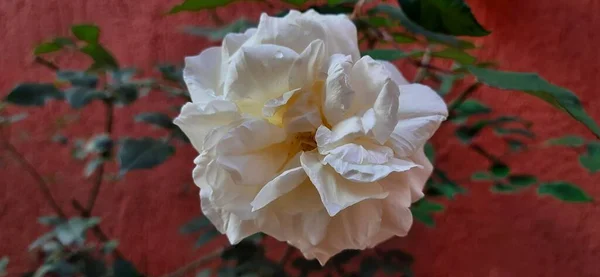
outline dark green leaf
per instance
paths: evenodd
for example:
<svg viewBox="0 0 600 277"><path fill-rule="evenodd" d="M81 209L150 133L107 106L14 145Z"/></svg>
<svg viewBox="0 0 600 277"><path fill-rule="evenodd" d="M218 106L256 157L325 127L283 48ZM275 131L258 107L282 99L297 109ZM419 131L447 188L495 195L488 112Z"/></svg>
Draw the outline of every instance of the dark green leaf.
<svg viewBox="0 0 600 277"><path fill-rule="evenodd" d="M479 172L474 172L471 177L471 180L476 181L486 181L494 179L494 178L489 172L483 171L477 171Z"/></svg>
<svg viewBox="0 0 600 277"><path fill-rule="evenodd" d="M112 267L113 271L113 275L116 277L141 277L142 275L137 270L134 265L130 262L121 258L117 258L113 264Z"/></svg>
<svg viewBox="0 0 600 277"><path fill-rule="evenodd" d="M5 256L3 256L0 260L0 276L5 276L6 274L6 269L8 265L9 261L9 257Z"/></svg>
<svg viewBox="0 0 600 277"><path fill-rule="evenodd" d="M84 53L90 57L94 62L90 68L92 71L96 70L111 69L115 69L119 67L118 63L111 53L107 50L100 44L94 44L90 43L80 49L80 51Z"/></svg>
<svg viewBox="0 0 600 277"><path fill-rule="evenodd" d="M589 172L594 173L600 171L600 141L593 141L588 144L586 153L582 154L579 158L581 165L585 167Z"/></svg>
<svg viewBox="0 0 600 277"><path fill-rule="evenodd" d="M119 173L121 176L129 171L137 169L146 169L154 167L163 163L169 157L175 153L175 148L163 141L150 138L135 139L127 138L122 141L118 153Z"/></svg>
<svg viewBox="0 0 600 277"><path fill-rule="evenodd" d="M494 130L496 134L501 135L518 135L523 136L529 138L534 138L535 134L530 131L526 129L518 128L511 128L495 127Z"/></svg>
<svg viewBox="0 0 600 277"><path fill-rule="evenodd" d="M457 36L484 36L491 33L478 23L471 11L469 6L462 0L398 0L407 17L430 31Z"/></svg>
<svg viewBox="0 0 600 277"><path fill-rule="evenodd" d="M131 84L124 84L120 86L119 86L115 89L116 103L123 105L128 105L134 102L138 99L139 95L139 91L137 87L135 85Z"/></svg>
<svg viewBox="0 0 600 277"><path fill-rule="evenodd" d="M567 202L592 202L593 200L590 196L578 187L572 184L566 182L558 181L556 182L546 183L539 186L538 189L538 195L550 195L560 200Z"/></svg>
<svg viewBox="0 0 600 277"><path fill-rule="evenodd" d="M112 148L113 144L112 140L108 135L104 134L99 134L91 138L85 146L85 150L89 153L93 152L98 153L103 153L110 152Z"/></svg>
<svg viewBox="0 0 600 277"><path fill-rule="evenodd" d="M63 49L64 48L62 47L75 45L73 41L71 39L62 37L57 37L51 41L45 42L40 44L35 47L34 52L35 55L39 55L58 51L59 50Z"/></svg>
<svg viewBox="0 0 600 277"><path fill-rule="evenodd" d="M456 129L455 134L460 141L465 144L469 144L474 137L480 132L482 128L471 127L467 126L460 126L460 127Z"/></svg>
<svg viewBox="0 0 600 277"><path fill-rule="evenodd" d="M118 86L126 83L130 82L133 77L137 72L138 74L138 70L134 68L125 68L121 69L117 69L109 70L109 75L111 79L111 83Z"/></svg>
<svg viewBox="0 0 600 277"><path fill-rule="evenodd" d="M97 43L99 38L100 32L99 28L97 26L90 24L82 24L78 25L74 25L70 28L74 36L80 40L93 44Z"/></svg>
<svg viewBox="0 0 600 277"><path fill-rule="evenodd" d="M375 274L379 269L379 264L378 260L373 257L366 257L360 262L359 275L361 277L370 277L375 275Z"/></svg>
<svg viewBox="0 0 600 277"><path fill-rule="evenodd" d="M395 42L400 43L412 43L417 41L418 40L414 37L408 34L398 33L396 33L392 35L392 36Z"/></svg>
<svg viewBox="0 0 600 277"><path fill-rule="evenodd" d="M448 197L446 198L453 199L458 194L462 194L466 192L465 189L453 183L443 182L441 183L432 183L427 189L427 195L436 195L434 196L441 195Z"/></svg>
<svg viewBox="0 0 600 277"><path fill-rule="evenodd" d="M484 114L491 112L491 109L486 105L474 99L468 99L463 102L456 108L456 112L461 115L467 115L465 116Z"/></svg>
<svg viewBox="0 0 600 277"><path fill-rule="evenodd" d="M386 4L380 4L372 9L370 12L373 13L381 13L385 14L391 18L397 20L409 31L413 33L418 34L425 36L429 40L464 49L472 48L475 46L471 43L466 41L459 40L453 36L436 33L428 30L419 25L408 18L402 9Z"/></svg>
<svg viewBox="0 0 600 277"><path fill-rule="evenodd" d="M257 245L251 242L245 241L241 241L241 242L228 248L224 250L221 256L222 260L232 261L236 261L240 264L244 263L262 254L264 250L261 245Z"/></svg>
<svg viewBox="0 0 600 277"><path fill-rule="evenodd" d="M322 267L319 262L316 259L308 260L304 258L300 257L298 258L297 258L292 262L292 266L297 269L301 271L305 271L306 273L314 271L317 271L322 269Z"/></svg>
<svg viewBox="0 0 600 277"><path fill-rule="evenodd" d="M135 120L138 122L142 122L151 124L162 128L169 129L174 129L175 125L173 123L173 119L172 119L167 115L162 113L154 112L144 112L146 113L141 113L135 116Z"/></svg>
<svg viewBox="0 0 600 277"><path fill-rule="evenodd" d="M507 138L509 139L505 139L505 141L509 147L511 151L516 152L526 149L526 145L522 142L518 140Z"/></svg>
<svg viewBox="0 0 600 277"><path fill-rule="evenodd" d="M54 226L65 222L66 221L62 218L58 216L43 216L38 218L38 222L45 225Z"/></svg>
<svg viewBox="0 0 600 277"><path fill-rule="evenodd" d="M579 136L573 135L566 135L566 136L555 138L550 139L545 142L546 145L560 146L577 147L583 146L585 143L585 139Z"/></svg>
<svg viewBox="0 0 600 277"><path fill-rule="evenodd" d="M71 107L75 109L79 109L85 106L90 103L94 100L101 100L106 98L104 93L96 90L84 87L72 87L64 91L64 95L67 101L71 106Z"/></svg>
<svg viewBox="0 0 600 277"><path fill-rule="evenodd" d="M582 106L580 101L574 93L566 89L554 85L548 82L535 73L523 73L503 71L469 66L469 71L475 75L479 81L492 87L509 90L520 90L537 97L545 101L569 114L574 118L582 123L587 127L598 137L600 137L600 128L592 118L587 114Z"/></svg>
<svg viewBox="0 0 600 277"><path fill-rule="evenodd" d="M4 101L14 104L24 106L43 106L48 100L55 99L63 99L63 95L53 84L35 83L25 83L17 85L5 98Z"/></svg>
<svg viewBox="0 0 600 277"><path fill-rule="evenodd" d="M57 72L57 79L61 81L66 81L70 83L74 86L77 86L89 88L95 88L98 82L98 76L95 74L91 74L86 72L80 71L61 70Z"/></svg>
<svg viewBox="0 0 600 277"><path fill-rule="evenodd" d="M100 219L96 217L88 218L72 217L66 222L62 224L57 225L55 229L56 238L61 242L61 244L66 246L75 243L82 243L84 240L84 235L87 230L92 227L96 225L100 222Z"/></svg>
<svg viewBox="0 0 600 277"><path fill-rule="evenodd" d="M532 185L536 183L538 179L534 176L521 174L522 175L512 175L508 177L508 181L511 185L519 187L524 187Z"/></svg>
<svg viewBox="0 0 600 277"><path fill-rule="evenodd" d="M500 193L510 193L514 192L518 190L518 187L502 183L496 183L491 187L491 191L493 192Z"/></svg>
<svg viewBox="0 0 600 277"><path fill-rule="evenodd" d="M168 13L172 14L184 11L197 11L206 9L210 9L219 7L224 6L231 3L237 0L186 0L180 4L173 7Z"/></svg>
<svg viewBox="0 0 600 277"><path fill-rule="evenodd" d="M168 64L162 64L157 66L158 69L161 73L164 79L175 82L184 84L183 83L183 77L182 68L174 65Z"/></svg>
<svg viewBox="0 0 600 277"><path fill-rule="evenodd" d="M494 163L490 168L489 170L495 178L503 178L509 175L510 171L510 168L505 164L501 163L497 162L499 163Z"/></svg>
<svg viewBox="0 0 600 277"><path fill-rule="evenodd" d="M211 27L191 26L185 27L184 31L189 34L205 37L212 41L221 41L227 34L232 33L241 33L248 29L256 26L257 25L243 18L235 21L227 25L216 27Z"/></svg>
<svg viewBox="0 0 600 277"><path fill-rule="evenodd" d="M414 218L420 221L426 225L430 227L436 226L435 225L432 214L436 212L444 211L444 206L438 203L429 201L425 199L421 199L410 207L411 212Z"/></svg>
<svg viewBox="0 0 600 277"><path fill-rule="evenodd" d="M371 26L376 28L383 27L388 27L392 25L392 23L388 18L379 16L371 16L366 19L367 23ZM402 37L402 39L406 38L408 37ZM395 40L395 35L394 38ZM401 37L400 35L399 38Z"/></svg>
<svg viewBox="0 0 600 277"><path fill-rule="evenodd" d="M119 243L117 240L111 240L103 244L102 249L103 253L106 254L110 254L114 252L117 247L118 247Z"/></svg>
<svg viewBox="0 0 600 277"><path fill-rule="evenodd" d="M364 51L363 55L367 55L374 59L379 60L392 61L404 58L421 56L424 53L421 51L416 51L406 52L396 49L374 49L372 50Z"/></svg>
<svg viewBox="0 0 600 277"><path fill-rule="evenodd" d="M475 57L467 53L462 50L454 48L447 48L445 49L437 52L433 52L432 55L434 57L449 59L453 60L461 64L472 64L476 61Z"/></svg>
<svg viewBox="0 0 600 277"><path fill-rule="evenodd" d="M73 273L70 274L58 273L62 276L72 276L76 275L77 271L81 272L83 276L88 277L105 277L107 272L106 264L103 260L99 259L87 254L83 254L81 260L78 261L78 265L83 265L83 268L78 269L73 267Z"/></svg>
<svg viewBox="0 0 600 277"><path fill-rule="evenodd" d="M448 94L452 89L454 85L455 81L456 81L462 78L462 76L456 75L451 75L443 74L445 75L441 75L437 76L441 79L441 83L440 86L437 91L440 96L444 96Z"/></svg>
<svg viewBox="0 0 600 277"><path fill-rule="evenodd" d="M298 6L303 4L307 2L307 0L283 0L283 1L291 4L296 5Z"/></svg>
<svg viewBox="0 0 600 277"><path fill-rule="evenodd" d="M196 232L201 230L206 227L211 225L210 221L204 216L200 216L191 220L180 227L180 233L184 234L188 234Z"/></svg>
<svg viewBox="0 0 600 277"><path fill-rule="evenodd" d="M346 2L346 0L327 0L328 5L332 5L331 6L340 4Z"/></svg>
<svg viewBox="0 0 600 277"><path fill-rule="evenodd" d="M431 163L434 164L435 162L435 150L430 142L427 142L424 147L424 150L425 154Z"/></svg>
<svg viewBox="0 0 600 277"><path fill-rule="evenodd" d="M344 250L331 258L331 263L335 265L342 265L346 264L352 259L355 257L359 256L361 252L357 250Z"/></svg>

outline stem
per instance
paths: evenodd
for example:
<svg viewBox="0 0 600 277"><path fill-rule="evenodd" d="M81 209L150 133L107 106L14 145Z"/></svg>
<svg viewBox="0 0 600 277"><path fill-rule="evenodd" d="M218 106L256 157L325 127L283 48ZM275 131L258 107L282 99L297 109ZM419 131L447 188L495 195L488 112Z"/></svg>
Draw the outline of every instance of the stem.
<svg viewBox="0 0 600 277"><path fill-rule="evenodd" d="M217 13L215 9L211 9L210 11L209 9L209 13L212 19L218 27L219 26L224 25L224 22Z"/></svg>
<svg viewBox="0 0 600 277"><path fill-rule="evenodd" d="M431 60L431 48L427 47L423 56L420 63L421 63L413 81L413 83L418 83L422 82L427 75L427 65L428 67Z"/></svg>
<svg viewBox="0 0 600 277"><path fill-rule="evenodd" d="M90 194L85 211L83 214L85 217L90 216L93 209L101 187L104 175L105 163L102 163L99 168L96 177L95 182L91 190ZM113 116L114 104L111 99L104 102L106 107L106 114L105 131L110 138L112 132L113 126ZM101 154L106 158L110 156L112 148L107 150L107 151Z"/></svg>
<svg viewBox="0 0 600 277"><path fill-rule="evenodd" d="M182 267L171 273L166 274L161 277L177 277L182 276L186 273L197 268L210 261L213 259L220 257L225 248L220 248L215 251L192 262Z"/></svg>
<svg viewBox="0 0 600 277"><path fill-rule="evenodd" d="M39 56L36 56L35 58L35 62L44 66L52 70L53 71L59 71L60 69L57 65Z"/></svg>
<svg viewBox="0 0 600 277"><path fill-rule="evenodd" d="M104 232L99 225L95 225L92 229L93 232L96 237L102 242L106 242L110 240L108 236ZM72 200L72 204L74 208L80 212L83 216L89 216L86 209L84 208L80 202L76 200ZM124 257L122 253L117 249L115 249L114 252L117 258L122 258Z"/></svg>
<svg viewBox="0 0 600 277"><path fill-rule="evenodd" d="M38 187L41 192L46 200L57 214L59 216L62 218L67 218L65 213L55 200L52 195L48 185L44 179L32 164L27 161L8 140L5 143L5 148L16 158L18 162L36 181Z"/></svg>
<svg viewBox="0 0 600 277"><path fill-rule="evenodd" d="M280 266L284 267L285 265L291 257L293 253L294 249L291 245L288 244L284 255L281 259L279 263Z"/></svg>
<svg viewBox="0 0 600 277"><path fill-rule="evenodd" d="M448 109L450 113L460 106L467 98L479 88L482 84L478 82L476 82L470 86L466 89L454 100L449 104ZM448 119L454 118L453 117L455 116L451 113Z"/></svg>
<svg viewBox="0 0 600 277"><path fill-rule="evenodd" d="M365 4L366 0L358 0L354 6L352 13L349 17L352 20L357 18L361 12L362 6Z"/></svg>
<svg viewBox="0 0 600 277"><path fill-rule="evenodd" d="M499 159L493 155L488 152L480 146L477 144L473 143L469 145L469 148L473 150L477 153L491 161L492 163L496 163L499 162Z"/></svg>

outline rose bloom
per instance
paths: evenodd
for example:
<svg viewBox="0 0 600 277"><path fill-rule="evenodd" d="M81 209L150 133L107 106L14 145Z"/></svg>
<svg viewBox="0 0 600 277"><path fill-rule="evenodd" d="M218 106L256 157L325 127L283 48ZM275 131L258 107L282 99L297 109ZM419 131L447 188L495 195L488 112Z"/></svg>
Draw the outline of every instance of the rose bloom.
<svg viewBox="0 0 600 277"><path fill-rule="evenodd" d="M282 18L261 15L259 26L242 34L228 34L220 47L213 47L185 60L184 78L193 102L185 104L175 122L186 134L199 154L193 174L194 181L200 187L201 207L204 214L234 244L253 233L262 232L296 247L309 259L316 258L323 264L332 256L346 249L366 249L394 236L405 236L413 222L409 206L423 196L422 189L433 168L424 154L423 146L447 116L447 108L442 99L429 87L418 84L409 84L398 70L389 62L372 60L369 56L360 57L355 26L345 15L322 15L312 10L305 13L294 11Z"/></svg>

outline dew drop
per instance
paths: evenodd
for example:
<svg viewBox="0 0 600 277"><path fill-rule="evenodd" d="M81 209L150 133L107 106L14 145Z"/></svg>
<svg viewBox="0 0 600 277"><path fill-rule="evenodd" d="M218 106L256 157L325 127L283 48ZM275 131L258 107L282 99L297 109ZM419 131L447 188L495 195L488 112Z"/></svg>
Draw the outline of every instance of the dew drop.
<svg viewBox="0 0 600 277"><path fill-rule="evenodd" d="M282 59L284 56L282 52L281 51L277 51L275 55L275 58L280 59Z"/></svg>

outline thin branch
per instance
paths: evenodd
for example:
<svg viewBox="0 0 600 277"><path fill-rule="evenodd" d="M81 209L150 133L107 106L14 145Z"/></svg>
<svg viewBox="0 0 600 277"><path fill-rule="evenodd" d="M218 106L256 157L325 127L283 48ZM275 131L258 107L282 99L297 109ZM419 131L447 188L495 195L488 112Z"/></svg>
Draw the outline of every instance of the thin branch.
<svg viewBox="0 0 600 277"><path fill-rule="evenodd" d="M430 64L431 58L431 48L427 47L423 56L421 60L421 64L418 69L416 74L413 80L413 83L418 83L422 82L427 75L427 68Z"/></svg>
<svg viewBox="0 0 600 277"><path fill-rule="evenodd" d="M93 186L90 193L85 211L84 216L90 216L93 209L101 187L103 179L105 167L105 163L102 163L99 168L96 174L96 178ZM110 138L112 131L113 127L113 123L114 103L110 100L108 100L103 103L105 103L106 111L105 132ZM100 154L104 156L102 158L107 158L111 156L112 147Z"/></svg>
<svg viewBox="0 0 600 277"><path fill-rule="evenodd" d="M66 214L58 204L52 195L48 185L44 179L32 164L26 160L10 142L7 139L4 144L5 148L15 157L18 162L36 181L38 188L42 193L46 200L57 214L59 216L66 219Z"/></svg>
<svg viewBox="0 0 600 277"><path fill-rule="evenodd" d="M475 82L464 90L458 97L449 104L448 109L450 115L448 119L451 119L456 116L452 113L452 112L458 108L464 101L468 99L468 97L472 95L482 84L478 82Z"/></svg>
<svg viewBox="0 0 600 277"><path fill-rule="evenodd" d="M212 9L208 11L212 19L217 26L221 26L225 24L225 23L220 17L216 11L216 9Z"/></svg>
<svg viewBox="0 0 600 277"><path fill-rule="evenodd" d="M477 153L491 161L492 163L496 163L501 161L496 157L485 150L484 148L477 144L473 143L469 145L469 148Z"/></svg>
<svg viewBox="0 0 600 277"><path fill-rule="evenodd" d="M35 58L35 62L44 66L52 70L53 71L59 71L60 69L57 65L52 62L45 59L39 56L36 56Z"/></svg>
<svg viewBox="0 0 600 277"><path fill-rule="evenodd" d="M162 277L177 277L182 276L186 273L197 268L214 259L220 257L223 252L226 248L219 248L217 250L190 263L181 267L175 271L174 272L163 275Z"/></svg>
<svg viewBox="0 0 600 277"><path fill-rule="evenodd" d="M95 225L92 229L93 232L97 239L104 243L108 242L110 239L106 234L101 228L99 225ZM83 206L79 201L73 199L72 201L72 205L76 210L82 214L82 216L89 216L86 210ZM122 258L125 256L117 249L115 249L114 252L117 258Z"/></svg>
<svg viewBox="0 0 600 277"><path fill-rule="evenodd" d="M357 18L360 14L363 6L366 2L366 0L358 0L354 6L352 13L349 17L352 20Z"/></svg>

